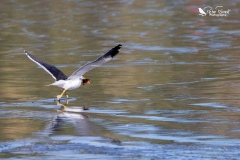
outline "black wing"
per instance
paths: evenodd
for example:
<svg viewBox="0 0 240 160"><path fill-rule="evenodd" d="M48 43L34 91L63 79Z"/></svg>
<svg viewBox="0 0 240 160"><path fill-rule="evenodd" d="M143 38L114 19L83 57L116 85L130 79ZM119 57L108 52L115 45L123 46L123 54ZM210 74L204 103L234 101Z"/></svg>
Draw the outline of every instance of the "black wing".
<svg viewBox="0 0 240 160"><path fill-rule="evenodd" d="M54 66L46 63L32 55L25 50L24 51L24 52L30 60L31 60L37 64L41 67L53 77L56 81L60 80L64 80L68 78L65 74Z"/></svg>
<svg viewBox="0 0 240 160"><path fill-rule="evenodd" d="M83 66L76 70L69 78L72 76L76 76L80 77L86 73L87 72L95 68L100 66L105 63L109 61L115 56L118 54L120 49L121 49L122 45L120 44L116 46L109 51L105 54L94 61L86 64L86 65Z"/></svg>

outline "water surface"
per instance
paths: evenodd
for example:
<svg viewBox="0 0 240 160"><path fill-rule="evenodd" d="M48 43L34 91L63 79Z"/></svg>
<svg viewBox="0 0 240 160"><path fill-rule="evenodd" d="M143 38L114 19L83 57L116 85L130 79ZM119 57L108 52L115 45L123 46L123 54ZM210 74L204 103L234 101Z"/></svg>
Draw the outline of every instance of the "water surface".
<svg viewBox="0 0 240 160"><path fill-rule="evenodd" d="M115 1L77 1L73 0L53 2L49 1L10 1L2 0L0 6L0 47L0 85L1 89L0 106L0 157L4 159L77 159L81 158L90 159L238 159L239 155L240 134L239 69L239 40L240 31L238 26L240 22L238 14L240 5L237 1L216 2L210 1L147 1L143 0L135 1L127 1L123 0ZM46 86L54 81L51 76L28 59L23 52L23 48L43 60L60 68L66 75L70 75L80 66L95 59L119 43L123 45L120 54L112 61L86 74L85 77L91 78L91 84L69 92L69 99L68 104L63 100L59 105L55 100L60 89ZM201 17L196 8L210 6L220 5L231 10L229 15L225 17ZM61 111L62 104L67 106L66 111ZM81 110L88 107L90 110Z"/></svg>

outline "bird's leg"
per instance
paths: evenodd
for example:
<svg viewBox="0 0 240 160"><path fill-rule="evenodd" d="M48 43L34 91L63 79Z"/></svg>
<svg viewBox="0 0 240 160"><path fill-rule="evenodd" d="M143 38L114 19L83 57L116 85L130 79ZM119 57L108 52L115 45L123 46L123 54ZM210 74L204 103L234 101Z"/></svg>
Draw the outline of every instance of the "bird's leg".
<svg viewBox="0 0 240 160"><path fill-rule="evenodd" d="M57 111L61 112L65 110L67 108L67 104L62 104L62 103L58 101L57 104L58 105L62 107L58 110Z"/></svg>
<svg viewBox="0 0 240 160"><path fill-rule="evenodd" d="M65 91L65 93L66 101L68 99L68 95Z"/></svg>
<svg viewBox="0 0 240 160"><path fill-rule="evenodd" d="M59 95L57 95L57 98L59 102L61 98L66 91L67 90L63 90L61 94Z"/></svg>

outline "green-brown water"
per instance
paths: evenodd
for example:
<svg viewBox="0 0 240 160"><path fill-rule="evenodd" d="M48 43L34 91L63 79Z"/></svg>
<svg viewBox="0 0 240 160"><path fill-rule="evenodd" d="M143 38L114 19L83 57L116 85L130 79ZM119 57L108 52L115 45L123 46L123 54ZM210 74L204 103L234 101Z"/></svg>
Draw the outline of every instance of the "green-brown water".
<svg viewBox="0 0 240 160"><path fill-rule="evenodd" d="M239 155L240 133L240 102L239 65L240 59L239 48L240 33L239 26L240 22L239 13L240 3L233 0L223 2L215 1L171 1L145 0L93 1L61 0L57 1L3 0L0 3L0 96L0 158L7 159L158 159L238 159ZM54 81L51 76L28 59L23 52L23 48L41 59L57 66L67 75L71 75L79 66L95 59L106 52L117 44L123 44L120 54L112 61L86 74L85 77L91 78L91 85L81 87L68 93L70 97L66 112L56 111L61 107L54 101L60 89L46 86ZM219 5L223 6L223 10L231 10L227 17L220 17L200 16L197 8L209 6L215 7ZM86 111L79 111L83 107L91 108Z"/></svg>

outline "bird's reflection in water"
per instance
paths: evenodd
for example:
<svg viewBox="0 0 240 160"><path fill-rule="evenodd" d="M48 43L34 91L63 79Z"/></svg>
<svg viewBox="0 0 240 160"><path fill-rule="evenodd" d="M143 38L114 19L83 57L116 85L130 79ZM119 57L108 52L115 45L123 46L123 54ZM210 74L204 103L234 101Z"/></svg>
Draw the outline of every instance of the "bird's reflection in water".
<svg viewBox="0 0 240 160"><path fill-rule="evenodd" d="M59 133L63 131L67 128L70 129L64 125L67 124L67 126L71 125L75 126L74 127L75 132L79 135L90 135L93 133L93 129L96 127L89 121L90 116L86 113L84 111L89 109L86 107L68 107L68 101L65 102L67 103L62 104L64 103L57 102L57 105L61 106L61 107L58 111L57 115L53 117L53 118L49 124L47 126L44 132L49 135L50 134L55 134Z"/></svg>
<svg viewBox="0 0 240 160"><path fill-rule="evenodd" d="M59 101L57 101L57 105L62 107L57 111L61 111L76 112L80 112L85 113L82 111L86 110L90 110L88 109L90 108L85 106L76 108L71 109L72 107L71 108L67 107L69 102L68 102L67 98L64 104Z"/></svg>

